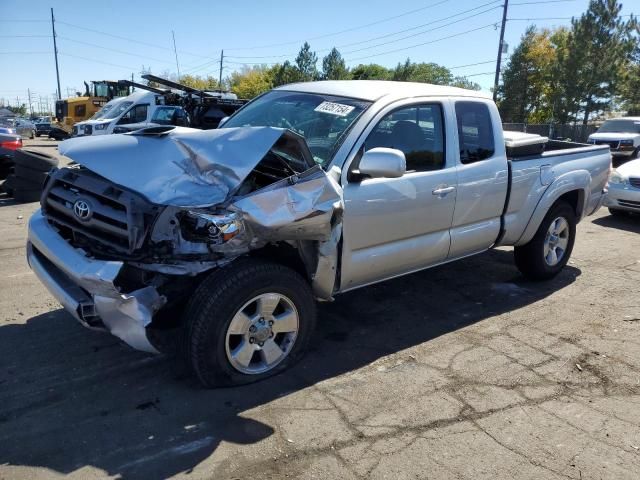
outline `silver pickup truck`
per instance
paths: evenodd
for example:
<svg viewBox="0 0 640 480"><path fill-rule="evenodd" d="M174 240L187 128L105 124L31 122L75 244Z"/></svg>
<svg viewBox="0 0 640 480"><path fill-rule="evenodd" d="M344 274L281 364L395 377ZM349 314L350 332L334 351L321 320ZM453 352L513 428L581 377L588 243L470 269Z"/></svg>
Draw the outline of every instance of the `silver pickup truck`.
<svg viewBox="0 0 640 480"><path fill-rule="evenodd" d="M74 164L51 173L45 186L40 209L30 219L27 250L29 265L49 290L78 321L91 328L107 330L138 350L157 352L172 331L199 380L206 386L238 384L257 380L281 371L299 358L309 342L316 319L315 300L330 300L337 294L476 254L497 246L514 246L516 267L531 279L550 279L566 265L575 241L576 223L600 208L612 161L608 147L551 141L506 145L495 103L478 92L433 85L376 81L328 81L288 85L268 92L243 107L216 130L202 131L178 127L157 127L126 134L67 140L59 148Z"/></svg>

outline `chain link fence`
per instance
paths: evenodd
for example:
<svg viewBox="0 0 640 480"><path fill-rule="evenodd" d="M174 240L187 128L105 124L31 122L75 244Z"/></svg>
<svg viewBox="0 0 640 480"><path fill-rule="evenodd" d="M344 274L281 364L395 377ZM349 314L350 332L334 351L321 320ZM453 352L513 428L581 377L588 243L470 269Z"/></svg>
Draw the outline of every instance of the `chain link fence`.
<svg viewBox="0 0 640 480"><path fill-rule="evenodd" d="M540 135L555 139L569 140L577 142L586 143L589 135L595 132L599 128L595 125L569 124L536 124L514 123L503 123L503 129L506 131L517 131Z"/></svg>

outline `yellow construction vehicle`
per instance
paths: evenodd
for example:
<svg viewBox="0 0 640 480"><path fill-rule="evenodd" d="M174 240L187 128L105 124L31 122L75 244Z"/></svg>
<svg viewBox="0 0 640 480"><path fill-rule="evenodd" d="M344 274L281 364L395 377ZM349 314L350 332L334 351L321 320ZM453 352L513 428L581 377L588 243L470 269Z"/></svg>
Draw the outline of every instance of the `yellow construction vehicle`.
<svg viewBox="0 0 640 480"><path fill-rule="evenodd" d="M78 96L56 101L55 116L56 121L52 126L49 137L59 140L67 138L71 135L72 129L75 123L89 119L107 102L115 97L127 96L131 93L131 89L129 85L123 82L103 80L99 81L84 82L85 86L85 91L83 95L78 91Z"/></svg>

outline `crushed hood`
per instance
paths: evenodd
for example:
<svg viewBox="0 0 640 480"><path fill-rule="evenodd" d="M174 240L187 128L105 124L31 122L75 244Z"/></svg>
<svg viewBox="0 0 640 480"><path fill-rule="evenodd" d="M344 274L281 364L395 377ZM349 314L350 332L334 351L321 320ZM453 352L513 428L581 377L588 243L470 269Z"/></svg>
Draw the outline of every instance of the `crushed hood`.
<svg viewBox="0 0 640 480"><path fill-rule="evenodd" d="M247 127L212 130L201 130L179 127L174 128L147 129L128 134L73 138L63 142L58 148L61 154L116 184L142 194L152 203L182 207L205 207L219 204L233 194L251 172L281 137L288 136L300 143L309 168L314 164L303 138L285 129L266 127Z"/></svg>

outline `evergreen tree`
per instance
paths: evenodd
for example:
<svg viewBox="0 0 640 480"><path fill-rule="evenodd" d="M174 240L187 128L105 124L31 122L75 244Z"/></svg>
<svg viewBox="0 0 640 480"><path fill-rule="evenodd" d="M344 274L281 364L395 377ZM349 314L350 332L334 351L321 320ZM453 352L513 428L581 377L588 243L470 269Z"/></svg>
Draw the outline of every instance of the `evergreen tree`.
<svg viewBox="0 0 640 480"><path fill-rule="evenodd" d="M338 50L334 46L327 56L324 57L322 62L323 72L322 77L326 80L337 80L348 79L350 78L350 74L344 60Z"/></svg>
<svg viewBox="0 0 640 480"><path fill-rule="evenodd" d="M318 79L319 77L316 64L317 64L317 57L316 53L310 50L310 46L306 41L301 48L295 60L295 63L300 75L300 81L310 81Z"/></svg>

